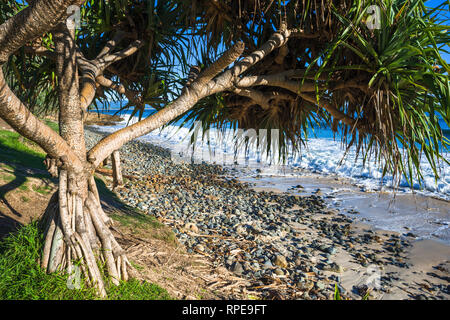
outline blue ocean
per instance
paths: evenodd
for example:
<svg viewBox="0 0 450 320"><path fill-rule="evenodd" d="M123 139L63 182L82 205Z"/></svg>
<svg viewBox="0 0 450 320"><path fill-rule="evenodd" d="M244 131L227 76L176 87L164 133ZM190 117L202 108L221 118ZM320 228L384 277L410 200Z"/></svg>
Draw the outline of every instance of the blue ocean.
<svg viewBox="0 0 450 320"><path fill-rule="evenodd" d="M332 200L329 204L342 210L357 210L362 213L357 218L378 228L400 232L410 230L422 238L430 238L439 240L450 245L450 166L444 163L439 163L440 177L436 181L433 171L424 156L421 160L423 181L415 181L412 189L404 176L397 184L389 174L383 177L380 166L370 159L364 167L360 156L355 162L356 152L352 147L345 156L345 148L341 145L339 136L334 137L331 129L326 127L313 129L309 134L307 146L298 153L290 155L282 165L273 160L275 156L267 157L256 148L236 148L236 133L230 129L224 133L212 128L202 141L203 132L199 132L193 148L191 141L190 125L182 128L183 118L176 123L154 131L138 139L171 150L174 159L183 158L199 162L215 163L230 167L237 173L241 180L253 183L260 187L280 190L284 192L291 192L292 187L301 184L304 188L299 195L306 193L314 193L319 187L325 196ZM113 132L137 121L137 117L131 117L131 110L118 113L124 120L113 126L97 126L97 129L106 132ZM110 109L100 111L107 114L116 114L120 109L120 105L112 105ZM450 130L443 120L439 121L446 135L450 139ZM343 179L349 183L339 185L332 182L337 179ZM156 111L149 109L144 112L143 117L150 115ZM446 152L443 157L450 160L450 153Z"/></svg>

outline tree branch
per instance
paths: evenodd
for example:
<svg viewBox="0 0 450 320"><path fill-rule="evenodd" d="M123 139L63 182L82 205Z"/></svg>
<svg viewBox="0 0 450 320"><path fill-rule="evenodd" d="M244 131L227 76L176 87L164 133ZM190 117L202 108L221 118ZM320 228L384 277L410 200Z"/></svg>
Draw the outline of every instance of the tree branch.
<svg viewBox="0 0 450 320"><path fill-rule="evenodd" d="M19 133L25 137L35 142L54 159L60 159L64 157L68 158L68 164L73 164L75 168L81 169L83 167L80 160L65 140L49 127L36 118L16 96L11 90L5 81L3 73L0 68L0 117L4 120Z"/></svg>
<svg viewBox="0 0 450 320"><path fill-rule="evenodd" d="M229 65L237 59L238 59L243 52L245 48L244 42L238 41L233 47L228 50L216 61L210 66L198 75L197 81L200 85L204 84L208 82L217 75L221 72Z"/></svg>
<svg viewBox="0 0 450 320"><path fill-rule="evenodd" d="M125 143L150 132L189 110L200 100L205 97L217 93L225 91L229 91L235 88L235 79L243 72L258 62L275 49L288 41L289 33L285 27L279 32L275 33L270 39L257 50L239 62L233 67L215 78L207 82L199 81L200 77L195 80L190 87L191 90L187 90L179 97L163 109L145 119L117 131L104 138L88 152L88 158L92 165L92 171L102 163L104 159L114 151L119 149ZM217 64L213 63L214 68L207 72L207 78L214 77L215 70L224 69L223 62ZM231 53L224 55L222 61L228 61L232 63L228 57L236 56ZM229 51L240 50L239 44L237 44Z"/></svg>
<svg viewBox="0 0 450 320"><path fill-rule="evenodd" d="M114 63L132 55L141 48L144 44L144 42L139 40L136 40L127 48L113 54L109 54L97 57L96 60L99 69L102 71L110 65Z"/></svg>
<svg viewBox="0 0 450 320"><path fill-rule="evenodd" d="M299 96L303 99L312 103L326 110L336 119L351 127L353 131L356 127L359 131L364 132L364 128L361 126L359 126L357 120L356 120L340 111L325 100L321 98L318 102L314 95L310 94L299 93Z"/></svg>
<svg viewBox="0 0 450 320"><path fill-rule="evenodd" d="M309 38L309 39L321 37L319 33L307 33L302 29L291 29L290 32L291 37L294 38Z"/></svg>
<svg viewBox="0 0 450 320"><path fill-rule="evenodd" d="M113 54L107 54L112 48L112 47L105 46L95 60L86 60L80 51L78 55L79 59L78 59L82 77L80 82L82 83L80 92L81 106L83 110L86 110L92 102L95 97L96 91L96 86L97 78L102 75L105 69L112 64L120 60L130 56L140 49L143 45L142 41L136 39L128 48ZM116 35L115 40L113 39L108 46L111 46L116 43L121 36Z"/></svg>
<svg viewBox="0 0 450 320"><path fill-rule="evenodd" d="M104 56L110 53L125 37L125 32L124 32L120 30L118 31L117 31L112 39L108 41L104 47L101 51L97 56L97 58L103 57Z"/></svg>
<svg viewBox="0 0 450 320"><path fill-rule="evenodd" d="M289 52L289 48L288 48L287 44L284 44L284 45L280 47L277 57L273 60L279 65L282 65L286 56L287 56Z"/></svg>
<svg viewBox="0 0 450 320"><path fill-rule="evenodd" d="M275 49L280 47L284 45L288 40L290 35L290 31L285 28L285 26L271 36L269 40L265 43L257 50L236 64L232 69L233 75L236 76L240 75L257 63L270 53Z"/></svg>
<svg viewBox="0 0 450 320"><path fill-rule="evenodd" d="M249 98L259 105L265 110L269 109L270 107L269 100L267 96L263 93L260 91L252 89L243 89L237 88L233 90L233 92L241 96L247 97Z"/></svg>
<svg viewBox="0 0 450 320"><path fill-rule="evenodd" d="M66 9L71 5L80 5L86 0L35 0L26 8L0 25L0 65L5 63L10 55L29 42L40 36L58 24L67 14Z"/></svg>
<svg viewBox="0 0 450 320"><path fill-rule="evenodd" d="M51 51L48 49L42 46L24 46L23 48L25 53L30 55L43 56L47 57L52 60L56 60L56 56L55 52Z"/></svg>
<svg viewBox="0 0 450 320"><path fill-rule="evenodd" d="M96 77L98 76L99 70L95 60L89 60L85 58L83 54L79 51L77 55L77 64L80 71L81 80L80 81L80 105L82 110L86 111L89 106L92 102L95 97L96 91Z"/></svg>
<svg viewBox="0 0 450 320"><path fill-rule="evenodd" d="M123 85L114 83L113 81L101 75L96 78L97 83L102 86L105 87L109 88L117 92L126 96L128 100L132 102L137 103L139 102L137 98L136 97L138 96L138 92L129 90Z"/></svg>
<svg viewBox="0 0 450 320"><path fill-rule="evenodd" d="M300 92L315 92L315 87L314 83L309 82L305 82L297 81L288 80L287 76L290 72L277 73L279 74L256 76L248 76L241 79L236 83L237 88L238 87L268 86L271 86L283 88L288 90L296 94Z"/></svg>

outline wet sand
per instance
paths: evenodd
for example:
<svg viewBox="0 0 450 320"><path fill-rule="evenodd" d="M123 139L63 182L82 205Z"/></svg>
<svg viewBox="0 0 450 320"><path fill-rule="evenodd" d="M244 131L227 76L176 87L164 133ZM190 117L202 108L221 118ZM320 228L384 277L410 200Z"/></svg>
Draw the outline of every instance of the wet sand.
<svg viewBox="0 0 450 320"><path fill-rule="evenodd" d="M352 184L348 179L332 176L325 176L318 174L306 174L298 177L255 176L241 177L240 181L252 183L254 189L264 191L287 192L291 194L304 196L313 195L323 196L330 208L335 208L360 222L367 223L376 228L395 231L401 234L411 234L416 240L427 239L435 240L450 245L450 201L435 198L418 193L413 193L398 192L394 194L390 192L369 192L356 185Z"/></svg>
<svg viewBox="0 0 450 320"><path fill-rule="evenodd" d="M439 299L450 299L450 249L448 233L448 225L443 224L445 231L440 234L435 232L436 227L433 222L438 224L439 220L448 221L450 214L450 202L416 194L397 194L366 192L342 178L321 176L313 174L301 178L271 177L247 177L239 180L252 183L255 190L260 191L285 192L303 196L314 194L323 196L331 208L354 219L352 230L357 235L364 236L367 232L375 234L378 241L359 244L349 250L338 250L332 261L343 267L339 281L345 296L352 299L361 299L361 295L354 289L370 282L369 288L379 285L388 286L386 292L372 289L371 298L387 300L396 299L428 299L432 297ZM407 267L390 264L377 264L371 263L363 264L354 257L363 257L365 251L378 252L377 260L395 260L407 264ZM410 244L401 255L389 253L386 244L391 236L408 240ZM432 239L425 239L413 233L433 235L433 230L437 235ZM389 229L377 227L379 225L387 226L390 220L395 222ZM421 227L417 226L417 219L427 219ZM319 263L322 256L311 257ZM312 237L317 236L311 232ZM323 218L319 215L318 220Z"/></svg>

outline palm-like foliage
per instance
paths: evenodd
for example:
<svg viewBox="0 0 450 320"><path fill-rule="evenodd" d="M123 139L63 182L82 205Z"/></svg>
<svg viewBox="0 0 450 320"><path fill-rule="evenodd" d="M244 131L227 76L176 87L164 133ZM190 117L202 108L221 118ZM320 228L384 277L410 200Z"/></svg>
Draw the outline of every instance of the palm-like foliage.
<svg viewBox="0 0 450 320"><path fill-rule="evenodd" d="M305 75L291 79L299 82L299 89L304 85L315 86L315 91L304 95L276 86L257 86L252 89L273 97L265 107L250 97L228 92L205 98L184 116L186 125L201 119L205 129L215 126L223 130L227 128L280 129L280 155L298 151L307 141L309 129L328 123L347 147L355 146L364 159L375 158L384 169L384 173L390 172L398 178L405 174L411 184L414 176L420 178L420 157L425 156L438 177L440 161L447 161L442 155L449 143L439 125L439 118L450 124L448 64L441 58L442 46L449 43L448 22L437 19L439 11L447 9L448 3L434 9L426 8L423 0L314 0L292 1L254 0L245 1L235 0L156 1L152 0L88 0L82 8L82 28L77 33L77 42L84 56L91 60L120 31L126 35L115 49L122 50L137 38L145 44L136 54L115 63L104 72L105 76L124 85L129 92L135 93L135 98L124 105L124 109L134 107L134 114L141 116L146 105L161 110L180 90L183 84L182 78L187 74L189 55L202 56L197 64L205 67L238 39L246 43L245 55L263 44L283 22L303 35L290 39L285 47L275 50L262 61L245 72L243 76L278 74L290 70L306 70ZM19 96L31 106L57 107L55 67L53 60L46 56L29 55L22 49L13 56L5 67L8 80ZM108 107L110 100L122 101L124 96L109 88L99 87L94 105ZM380 6L380 29L372 30L367 27L367 8L371 5ZM23 7L22 1L7 1L1 3L0 19L4 20ZM51 32L35 42L53 52L53 44ZM335 109L334 115L324 108L324 103ZM342 123L342 116L353 119ZM270 144L264 149L270 152Z"/></svg>
<svg viewBox="0 0 450 320"><path fill-rule="evenodd" d="M292 69L307 69L308 76L302 79L303 83L311 83L311 79L315 79L317 104L278 87L263 87L255 88L265 93L276 91L288 97L272 104L270 108L264 108L251 99L230 93L210 98L195 107L188 116L188 120L203 119L205 129L213 125L223 129L231 122L233 127L261 129L281 129L281 156L290 150L288 144L294 145L294 151L306 141L308 129L326 121L335 132L339 132L343 142L348 148L355 145L358 155L363 155L365 163L372 156L383 169L383 174L392 173L394 178L406 177L411 185L414 176L421 182L420 157L425 156L438 178L440 161L449 162L442 155L450 144L439 125L439 117L449 124L450 102L449 67L440 54L449 42L448 21L439 20L439 12L449 7L445 3L436 8L427 8L422 0L378 0L373 1L327 1L323 4L316 1L290 1L284 6L278 6L270 1L250 1L239 8L238 1L221 1L221 11L214 12L215 18L200 25L198 33L204 35L208 46L219 50L237 35L249 41L251 50L267 39L281 21L286 20L289 26L301 29L311 36L298 39L291 39L288 43L288 53L281 66L273 63L281 49L248 71L246 75L266 75ZM380 6L380 29L371 30L367 26L367 8L371 5ZM338 112L355 120L353 125L345 124L320 107L324 102L336 108ZM197 1L197 7L203 7L202 16L210 15L216 5ZM221 28L229 31L229 38L213 31ZM248 10L253 5L260 9Z"/></svg>
<svg viewBox="0 0 450 320"><path fill-rule="evenodd" d="M104 72L106 76L122 84L131 92L136 92L136 99L129 101L124 105L123 109L133 108L134 113L141 117L146 106L150 106L156 109L162 108L179 87L180 80L179 71L184 72L187 65L185 51L187 45L186 28L182 22L180 9L177 5L177 1L147 1L137 0L119 1L92 0L86 2L82 12L82 19L85 23L79 32L80 48L87 58L92 58L119 32L124 33L127 41L123 41L117 46L116 50L124 49L133 40L139 39L144 42L144 46L134 55L123 61L118 62ZM111 99L121 101L124 97L112 90L106 88L104 92L99 92L95 106L99 103L108 106Z"/></svg>
<svg viewBox="0 0 450 320"><path fill-rule="evenodd" d="M442 157L443 148L448 146L449 141L443 134L438 122L439 117L450 123L450 88L448 75L449 66L440 56L440 46L449 43L448 26L439 24L436 14L443 6L433 9L427 9L421 1L404 1L384 0L355 5L347 16L335 15L347 26L326 52L317 74L325 72L332 76L338 75L345 79L359 78L361 83L367 84L367 88L358 93L351 89L338 90L330 95L330 100L342 109L346 114L353 115L362 124L360 132L353 131L351 140L346 144L350 146L355 142L357 149L363 148L365 161L371 153L384 165L384 172L391 172L399 178L401 173L405 175L411 185L415 175L421 182L420 159L422 155L426 156L437 177L438 163L441 159L448 163L448 159ZM367 16L366 7L374 3L380 7L381 18L380 29L371 30L360 23ZM342 128L344 140L349 126Z"/></svg>

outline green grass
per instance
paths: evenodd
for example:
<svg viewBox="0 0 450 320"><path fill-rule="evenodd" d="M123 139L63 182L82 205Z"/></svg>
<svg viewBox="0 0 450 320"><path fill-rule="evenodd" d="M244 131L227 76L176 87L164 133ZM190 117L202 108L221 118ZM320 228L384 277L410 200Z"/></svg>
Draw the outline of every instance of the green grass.
<svg viewBox="0 0 450 320"><path fill-rule="evenodd" d="M53 130L57 132L59 132L59 127L58 123L52 121L47 119L46 120L45 118L44 123L48 126Z"/></svg>
<svg viewBox="0 0 450 320"><path fill-rule="evenodd" d="M38 169L32 175L35 178L46 180L52 179L47 172L43 162L45 155L34 143L22 137L17 133L4 130L0 130L0 160L1 168L9 172L0 174L0 179L7 183L0 187L0 198L5 196L7 192L15 190L28 191L30 188L26 185L30 180L26 177L30 175L23 168L32 169ZM49 193L48 187L37 187L35 191L45 195Z"/></svg>
<svg viewBox="0 0 450 320"><path fill-rule="evenodd" d="M33 184L32 189L35 191L43 195L47 195L50 194L51 190L51 189L48 185L40 186L34 186Z"/></svg>
<svg viewBox="0 0 450 320"><path fill-rule="evenodd" d="M36 150L20 139L21 136L17 133L3 130L0 130L0 162L4 162L8 163L10 167L15 167L15 165L19 165L30 168L46 169L43 163L45 157L45 153Z"/></svg>
<svg viewBox="0 0 450 320"><path fill-rule="evenodd" d="M67 285L68 276L60 273L48 274L39 266L39 259L42 249L42 238L35 222L23 227L15 233L0 241L0 300L29 300L33 299L44 300L88 300L99 299L94 290L81 284L81 289L69 289ZM119 286L107 285L108 300L166 300L171 299L167 291L156 285L132 279L127 282L121 282Z"/></svg>
<svg viewBox="0 0 450 320"><path fill-rule="evenodd" d="M99 299L94 290L83 285L78 289L70 290L67 285L68 275L60 273L48 274L40 268L39 261L42 250L42 236L39 231L36 223L31 223L0 241L0 300L12 299L17 300L28 300L32 299L47 300L56 300L69 299L84 300ZM11 171L11 174L2 174L1 178L7 182L8 190L0 190L0 197L9 190L19 189L23 191L29 190L26 184L28 180L18 167L45 169L43 162L45 154L36 150L35 145L14 132L0 130L0 163L2 168ZM132 279L126 282L121 282L119 286L106 283L109 300L164 300L171 299L167 291L156 285ZM156 219L134 212L130 206L126 211L133 214L129 216L117 215L115 219L130 226L138 226L139 228L158 229L162 226ZM112 198L116 201L120 201L100 180L96 179L101 194ZM49 193L49 186L32 186L33 190L45 195ZM58 125L50 121L45 121L53 130L58 131ZM39 178L48 178L50 175L38 174L32 176ZM28 202L29 198L22 196L21 201Z"/></svg>
<svg viewBox="0 0 450 320"><path fill-rule="evenodd" d="M9 171L14 171L14 167L13 167L9 165L0 163L0 168L2 169L11 170Z"/></svg>
<svg viewBox="0 0 450 320"><path fill-rule="evenodd" d="M138 264L131 260L129 261L132 267L139 271L141 271L145 268L144 267Z"/></svg>
<svg viewBox="0 0 450 320"><path fill-rule="evenodd" d="M139 234L144 233L148 235L152 238L162 240L170 244L176 245L176 237L174 233L168 228L167 228L156 219L155 217L143 214L133 211L127 211L127 214L111 214L110 217L124 226L129 227L132 229L133 234Z"/></svg>

